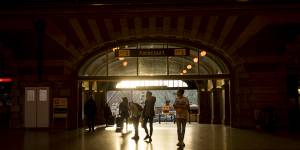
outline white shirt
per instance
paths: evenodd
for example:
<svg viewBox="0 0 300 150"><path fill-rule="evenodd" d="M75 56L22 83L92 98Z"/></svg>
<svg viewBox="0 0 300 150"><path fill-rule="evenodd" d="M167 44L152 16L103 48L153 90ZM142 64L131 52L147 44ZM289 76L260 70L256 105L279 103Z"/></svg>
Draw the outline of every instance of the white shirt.
<svg viewBox="0 0 300 150"><path fill-rule="evenodd" d="M176 111L176 118L188 119L189 111L188 113L189 107L189 100L185 97L181 97L183 98L176 98L175 102L174 103L174 107Z"/></svg>

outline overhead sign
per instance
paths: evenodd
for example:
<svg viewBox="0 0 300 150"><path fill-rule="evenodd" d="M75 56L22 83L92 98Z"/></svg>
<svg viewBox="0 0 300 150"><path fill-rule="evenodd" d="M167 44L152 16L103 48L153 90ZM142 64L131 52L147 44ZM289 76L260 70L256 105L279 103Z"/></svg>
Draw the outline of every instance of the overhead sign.
<svg viewBox="0 0 300 150"><path fill-rule="evenodd" d="M115 51L115 56L118 57L149 57L166 56L189 56L190 54L190 49L186 48L169 48L167 49L119 49Z"/></svg>

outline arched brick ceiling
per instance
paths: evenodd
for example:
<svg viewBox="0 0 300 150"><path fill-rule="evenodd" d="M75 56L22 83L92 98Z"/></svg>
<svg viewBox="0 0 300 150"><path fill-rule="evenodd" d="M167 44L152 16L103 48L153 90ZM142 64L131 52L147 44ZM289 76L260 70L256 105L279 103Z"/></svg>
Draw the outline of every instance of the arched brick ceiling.
<svg viewBox="0 0 300 150"><path fill-rule="evenodd" d="M46 39L44 44L46 53L51 54L48 59L52 59L57 56L58 59L65 58L71 66L77 63L83 58L92 52L96 46L103 45L107 42L117 41L124 39L132 39L161 37L192 40L222 50L227 54L233 56L240 54L248 54L245 50L250 51L253 41L257 40L257 35L267 33L265 36L267 38L273 35L267 31L270 25L288 22L299 22L300 18L299 5L289 5L283 6L279 5L269 6L252 6L242 5L241 7L231 6L227 6L220 7L223 5L213 6L211 5L207 7L199 6L180 7L176 6L162 8L159 6L151 7L141 6L137 7L129 6L84 6L76 8L65 7L39 9L39 8L26 9L22 11L8 11L0 12L0 18L4 23L0 24L0 31L7 31L12 33L16 31L30 31L31 35L35 35L33 21L38 18L45 20L46 24ZM27 37L22 38L25 42ZM55 53L62 53L59 56Z"/></svg>

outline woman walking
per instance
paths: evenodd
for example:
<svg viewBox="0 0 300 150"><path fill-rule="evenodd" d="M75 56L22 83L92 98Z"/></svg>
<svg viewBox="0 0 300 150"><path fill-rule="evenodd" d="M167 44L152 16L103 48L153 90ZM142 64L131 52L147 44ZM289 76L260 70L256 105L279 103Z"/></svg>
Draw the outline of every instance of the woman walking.
<svg viewBox="0 0 300 150"><path fill-rule="evenodd" d="M184 138L186 123L188 118L189 112L189 100L185 97L183 96L184 92L184 90L183 89L179 89L177 92L177 97L173 105L176 111L176 118L177 128L178 142L177 146L181 146L179 147L185 146L184 142Z"/></svg>

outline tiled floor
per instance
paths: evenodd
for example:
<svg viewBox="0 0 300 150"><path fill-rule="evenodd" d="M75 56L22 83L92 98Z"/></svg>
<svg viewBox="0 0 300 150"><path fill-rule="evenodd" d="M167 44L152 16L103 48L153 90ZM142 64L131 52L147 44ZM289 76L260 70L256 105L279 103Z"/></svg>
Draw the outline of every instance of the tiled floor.
<svg viewBox="0 0 300 150"><path fill-rule="evenodd" d="M1 150L128 150L175 150L179 148L176 146L177 140L176 126L172 123L164 123L160 124L155 124L152 143L147 143L142 139L145 135L144 130L140 129L140 140L136 142L130 138L134 135L131 131L130 132L122 136L121 133L116 133L114 127L105 128L101 127L97 128L95 134L88 133L83 129L64 131L59 131L15 130L0 131L0 138ZM186 150L205 150L209 149L226 150L234 150L251 149L255 150L266 149L280 149L284 150L291 149L300 150L300 138L297 137L273 135L261 132L231 128L220 125L188 124L186 132L185 141L186 146L183 148ZM128 130L133 130L130 125Z"/></svg>

